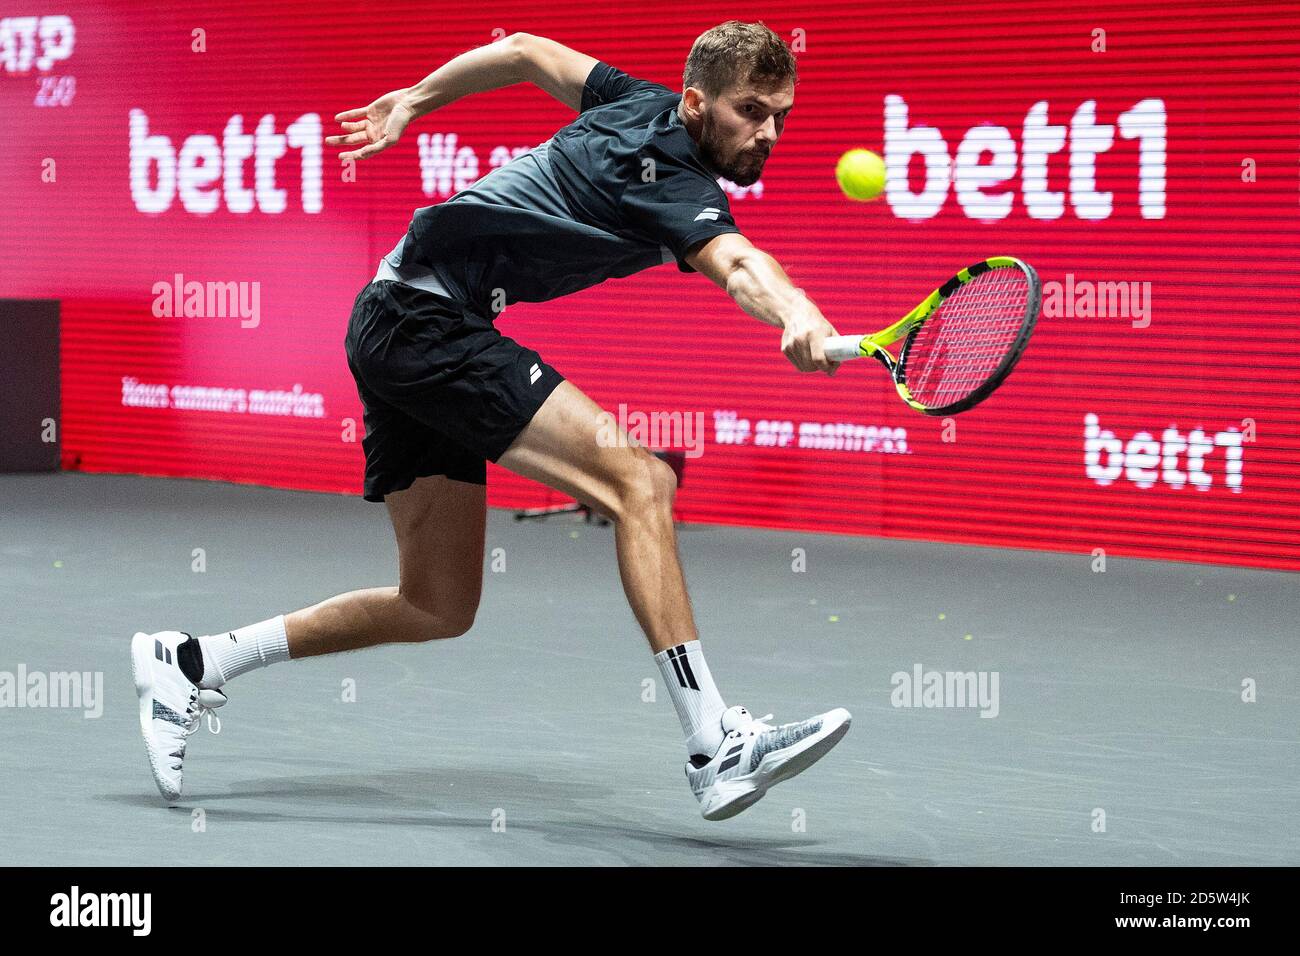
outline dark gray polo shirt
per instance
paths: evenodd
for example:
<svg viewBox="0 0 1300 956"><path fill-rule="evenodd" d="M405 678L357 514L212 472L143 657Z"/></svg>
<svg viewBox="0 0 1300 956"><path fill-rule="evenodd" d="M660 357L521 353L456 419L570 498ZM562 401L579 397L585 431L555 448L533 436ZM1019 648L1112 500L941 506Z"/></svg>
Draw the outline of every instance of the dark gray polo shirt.
<svg viewBox="0 0 1300 956"><path fill-rule="evenodd" d="M604 62L597 63L585 83L579 117L543 143L493 171L440 204L416 210L404 239L382 262L377 278L392 278L490 308L518 301L544 301L675 260L681 272L693 271L683 258L694 245L719 234L740 232L731 214L728 199L676 113L681 95L660 84L634 78Z"/></svg>

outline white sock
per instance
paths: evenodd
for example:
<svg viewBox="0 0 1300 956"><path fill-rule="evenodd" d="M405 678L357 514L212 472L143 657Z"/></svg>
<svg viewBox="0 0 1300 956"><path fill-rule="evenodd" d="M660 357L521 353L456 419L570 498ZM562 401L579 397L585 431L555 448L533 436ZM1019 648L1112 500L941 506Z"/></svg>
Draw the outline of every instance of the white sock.
<svg viewBox="0 0 1300 956"><path fill-rule="evenodd" d="M674 647L654 655L662 676L678 713L687 742L688 755L701 754L712 757L721 746L724 736L721 724L721 716L726 707L713 681L699 641L695 640Z"/></svg>
<svg viewBox="0 0 1300 956"><path fill-rule="evenodd" d="M273 663L290 659L283 614L271 619L217 635L202 636L198 638L204 661L204 674L199 686L206 689L215 689L236 676L261 668Z"/></svg>

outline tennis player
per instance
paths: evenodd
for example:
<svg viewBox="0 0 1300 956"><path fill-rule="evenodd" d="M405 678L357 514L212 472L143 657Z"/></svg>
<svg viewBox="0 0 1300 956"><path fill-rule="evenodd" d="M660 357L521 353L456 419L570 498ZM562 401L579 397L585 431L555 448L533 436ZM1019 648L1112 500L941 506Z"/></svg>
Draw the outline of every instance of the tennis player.
<svg viewBox="0 0 1300 956"><path fill-rule="evenodd" d="M326 138L345 161L369 159L397 143L411 122L464 96L529 81L578 112L577 118L541 144L437 205L416 210L408 229L356 298L346 336L347 359L364 407L365 501L385 502L395 531L399 558L399 586L352 591L310 607L223 633L201 636L175 631L134 635L132 649L143 735L156 784L169 802L180 798L186 743L205 713L226 703L223 685L242 674L274 663L393 642L422 642L464 635L471 627L480 601L485 540L487 460L566 493L613 520L620 575L631 607L650 644L687 738L685 774L707 820L732 817L827 753L849 729L850 713L840 708L778 727L724 702L702 653L679 560L672 511L677 482L670 466L630 442L598 442L605 419L599 406L531 349L499 333L492 320L509 303L551 299L665 263L707 276L754 318L782 330L780 348L800 372L835 372L820 343L836 331L772 258L740 234L719 176L745 187L758 180L792 107L797 64L785 43L763 24L728 21L698 36L686 61L681 95L540 36L518 33L453 58L419 83L338 115L344 133Z"/></svg>

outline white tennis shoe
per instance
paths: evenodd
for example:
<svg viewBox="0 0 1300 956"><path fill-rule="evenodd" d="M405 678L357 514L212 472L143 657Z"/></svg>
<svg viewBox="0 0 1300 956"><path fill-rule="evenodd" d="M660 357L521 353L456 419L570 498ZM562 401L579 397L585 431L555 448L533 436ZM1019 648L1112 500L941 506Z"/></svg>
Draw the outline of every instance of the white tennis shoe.
<svg viewBox="0 0 1300 956"><path fill-rule="evenodd" d="M848 731L852 717L846 709L838 708L804 721L776 726L765 723L772 715L756 720L743 706L733 706L723 713L721 720L725 737L717 753L705 763L697 757L686 764L685 771L690 785L701 805L702 814L706 820L722 820L738 814L761 799L770 787L805 770L828 752Z"/></svg>
<svg viewBox="0 0 1300 956"><path fill-rule="evenodd" d="M162 796L169 802L178 801L182 791L184 756L188 739L198 728L202 718L206 713L211 731L219 733L220 721L212 711L226 703L228 698L220 691L200 689L189 680L178 666L177 649L190 635L182 632L165 631L153 634L135 633L131 646L133 675L139 699L140 726L154 779Z"/></svg>

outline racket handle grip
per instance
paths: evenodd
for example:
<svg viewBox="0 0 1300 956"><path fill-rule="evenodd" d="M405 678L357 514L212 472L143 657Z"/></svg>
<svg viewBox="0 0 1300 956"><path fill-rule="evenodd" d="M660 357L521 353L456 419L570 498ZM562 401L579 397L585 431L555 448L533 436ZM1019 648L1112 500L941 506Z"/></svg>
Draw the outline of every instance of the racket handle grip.
<svg viewBox="0 0 1300 956"><path fill-rule="evenodd" d="M840 362L863 356L859 349L860 343L865 336L859 335L851 335L849 336L831 336L823 340L824 353L827 359Z"/></svg>

